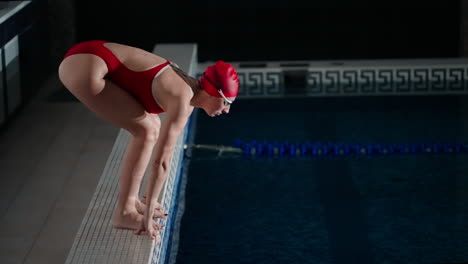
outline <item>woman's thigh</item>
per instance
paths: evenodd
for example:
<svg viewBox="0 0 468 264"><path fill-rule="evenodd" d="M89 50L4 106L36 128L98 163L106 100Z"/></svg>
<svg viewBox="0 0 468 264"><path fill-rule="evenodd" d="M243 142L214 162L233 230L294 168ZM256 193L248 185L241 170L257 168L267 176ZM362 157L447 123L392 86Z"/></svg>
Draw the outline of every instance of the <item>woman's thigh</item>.
<svg viewBox="0 0 468 264"><path fill-rule="evenodd" d="M78 99L101 118L117 126L125 129L134 135L157 136L161 124L155 121L155 117L145 111L141 103L123 89L111 81L103 78L107 72L107 65L100 57L90 54L75 54L64 59L59 68L59 75L60 79L66 88Z"/></svg>

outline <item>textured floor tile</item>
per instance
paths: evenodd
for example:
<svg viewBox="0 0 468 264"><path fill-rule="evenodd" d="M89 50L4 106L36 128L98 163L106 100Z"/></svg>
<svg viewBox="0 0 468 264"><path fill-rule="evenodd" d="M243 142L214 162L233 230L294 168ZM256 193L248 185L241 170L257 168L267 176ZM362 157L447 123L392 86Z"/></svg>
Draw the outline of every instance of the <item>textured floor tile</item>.
<svg viewBox="0 0 468 264"><path fill-rule="evenodd" d="M31 248L34 242L34 239L24 237L20 236L13 235L11 236L0 236L0 263L4 264L8 263L14 264L23 263L25 257Z"/></svg>
<svg viewBox="0 0 468 264"><path fill-rule="evenodd" d="M6 211L14 200L16 196L21 190L24 184L27 179L32 173L34 169L37 165L37 161L31 160L22 161L16 160L8 161L4 160L0 160L0 171L1 169L0 178L0 219L3 217Z"/></svg>
<svg viewBox="0 0 468 264"><path fill-rule="evenodd" d="M41 231L38 235L29 253L26 258L26 263L64 263L72 245L77 231L86 212L86 209L64 208L55 208L48 217L47 221Z"/></svg>

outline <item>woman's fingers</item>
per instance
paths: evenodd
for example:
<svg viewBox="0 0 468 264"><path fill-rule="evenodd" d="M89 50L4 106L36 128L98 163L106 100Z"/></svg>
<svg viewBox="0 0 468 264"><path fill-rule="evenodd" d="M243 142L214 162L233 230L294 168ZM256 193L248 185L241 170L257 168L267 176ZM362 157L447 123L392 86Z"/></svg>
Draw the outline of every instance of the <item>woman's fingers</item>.
<svg viewBox="0 0 468 264"><path fill-rule="evenodd" d="M153 236L154 236L155 243L158 244L160 242L161 238L160 234L158 233L160 232L155 232Z"/></svg>
<svg viewBox="0 0 468 264"><path fill-rule="evenodd" d="M163 230L164 226L157 223L152 219L157 218L163 218L161 219L167 218L167 214L163 213L162 206L158 203L157 205L152 208L147 208L140 226L134 233L137 235L145 234L146 233L152 240L156 240L157 241L160 237L159 230Z"/></svg>
<svg viewBox="0 0 468 264"><path fill-rule="evenodd" d="M159 231L163 229L163 226L161 226L155 223L155 224L151 226L152 227L148 229L148 234L152 240L155 240L158 244L158 238L160 238L160 234Z"/></svg>
<svg viewBox="0 0 468 264"><path fill-rule="evenodd" d="M168 215L168 214L165 213L161 211L155 211L153 217L153 219L158 218L166 219Z"/></svg>
<svg viewBox="0 0 468 264"><path fill-rule="evenodd" d="M154 208L157 210L161 210L159 211L164 212L164 207L163 209L162 203L161 205L158 201L156 204L155 202Z"/></svg>
<svg viewBox="0 0 468 264"><path fill-rule="evenodd" d="M156 223L155 222L153 226L155 230L163 230L164 229L164 225L160 225Z"/></svg>
<svg viewBox="0 0 468 264"><path fill-rule="evenodd" d="M157 233L159 231L164 229L164 225L162 225L158 224L153 221L152 225L152 229L151 230L147 232L146 229L147 228L140 228L134 231L134 234L139 235L147 233L155 232Z"/></svg>
<svg viewBox="0 0 468 264"><path fill-rule="evenodd" d="M158 203L155 207L155 209L162 212L163 210L162 205Z"/></svg>
<svg viewBox="0 0 468 264"><path fill-rule="evenodd" d="M163 214L167 215L167 212L164 211L162 207L160 210L159 208L159 212L161 212Z"/></svg>

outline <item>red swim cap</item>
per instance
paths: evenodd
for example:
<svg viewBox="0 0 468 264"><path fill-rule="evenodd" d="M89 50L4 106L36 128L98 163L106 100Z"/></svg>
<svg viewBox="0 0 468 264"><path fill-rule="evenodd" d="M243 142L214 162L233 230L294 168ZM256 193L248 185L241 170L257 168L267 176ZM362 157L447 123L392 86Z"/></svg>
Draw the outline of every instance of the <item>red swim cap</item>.
<svg viewBox="0 0 468 264"><path fill-rule="evenodd" d="M202 89L210 95L220 98L224 96L225 97L236 97L238 93L239 87L239 81L238 76L233 66L222 61L217 61L215 64L208 67L201 78L200 82ZM217 91L221 89L221 93Z"/></svg>

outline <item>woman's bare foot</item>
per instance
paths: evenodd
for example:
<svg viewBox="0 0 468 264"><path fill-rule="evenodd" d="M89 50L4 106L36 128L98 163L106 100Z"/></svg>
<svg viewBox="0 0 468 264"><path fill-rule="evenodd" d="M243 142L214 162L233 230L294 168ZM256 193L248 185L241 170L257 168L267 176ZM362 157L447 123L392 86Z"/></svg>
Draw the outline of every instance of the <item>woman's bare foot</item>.
<svg viewBox="0 0 468 264"><path fill-rule="evenodd" d="M114 213L112 219L112 224L114 228L122 229L126 229L137 230L140 226L141 222L143 219L143 215L138 213L135 209L131 210L124 210L117 208ZM163 228L162 226L153 221L154 228L157 230L162 230Z"/></svg>
<svg viewBox="0 0 468 264"><path fill-rule="evenodd" d="M141 200L137 199L135 202L135 205L137 212L143 215L146 209L146 204Z"/></svg>

